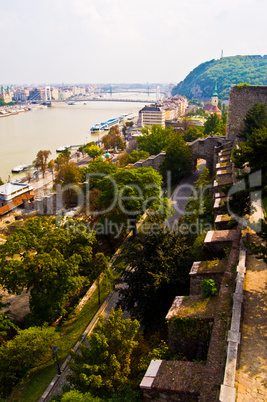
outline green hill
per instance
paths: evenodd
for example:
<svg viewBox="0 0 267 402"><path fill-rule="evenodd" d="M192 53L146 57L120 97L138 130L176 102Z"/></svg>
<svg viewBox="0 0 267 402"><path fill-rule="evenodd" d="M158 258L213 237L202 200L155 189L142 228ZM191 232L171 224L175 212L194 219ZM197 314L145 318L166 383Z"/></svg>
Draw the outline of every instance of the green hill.
<svg viewBox="0 0 267 402"><path fill-rule="evenodd" d="M194 98L201 99L210 98L214 90L215 84L217 82L218 95L220 99L228 99L230 88L232 84L245 83L245 82L251 85L267 85L267 55L264 56L256 55L254 56L240 56L226 57L216 60L215 59L201 64L188 74L186 78L175 86L172 91L172 95L179 94L185 96L190 99Z"/></svg>

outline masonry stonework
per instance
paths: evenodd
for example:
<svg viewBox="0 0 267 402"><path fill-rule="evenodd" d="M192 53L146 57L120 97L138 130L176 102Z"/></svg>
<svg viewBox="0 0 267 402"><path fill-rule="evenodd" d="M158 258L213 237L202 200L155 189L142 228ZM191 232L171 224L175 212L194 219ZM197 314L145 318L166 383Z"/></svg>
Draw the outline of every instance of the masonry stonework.
<svg viewBox="0 0 267 402"><path fill-rule="evenodd" d="M245 86L247 85L241 87L235 86L231 89L229 97L229 104L227 126L227 130L226 139L234 141L236 137L239 133L244 127L244 119L249 109L256 103L267 103L267 86Z"/></svg>

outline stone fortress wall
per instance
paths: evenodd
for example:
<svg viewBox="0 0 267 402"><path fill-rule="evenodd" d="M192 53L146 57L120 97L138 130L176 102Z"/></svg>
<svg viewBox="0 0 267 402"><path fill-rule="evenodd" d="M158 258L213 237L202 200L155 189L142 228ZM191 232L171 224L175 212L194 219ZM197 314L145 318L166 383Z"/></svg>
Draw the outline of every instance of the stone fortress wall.
<svg viewBox="0 0 267 402"><path fill-rule="evenodd" d="M236 137L239 133L244 127L244 120L245 116L250 108L256 103L267 103L267 86L249 86L246 85L242 86L236 86L232 87L229 97L229 103L227 125L227 131L226 138L229 140L234 141Z"/></svg>
<svg viewBox="0 0 267 402"><path fill-rule="evenodd" d="M221 212L215 210L215 206L223 201L223 195L222 191L227 181L229 185L234 184L236 179L233 173L231 160L232 149L237 135L244 126L243 119L250 108L256 103L267 103L267 86L256 87L238 86L232 88L230 93L226 142L219 153L213 146L214 158L218 158L215 167L214 196L215 230L208 232L204 242L205 246L218 258L221 251L229 246L229 257L222 260L214 265L214 260L205 262L194 262L190 274L190 296L176 296L166 318L170 324L174 318L178 323L184 319L183 304L187 307L190 302L194 306L200 290L200 284L203 276L215 279L218 291L217 307L212 315L209 311L205 311L206 316L212 324L212 329L206 361L174 361L152 360L140 385L143 392L143 400L148 402L152 400L159 401L173 400L186 401L209 401L234 402L236 398L235 375L241 336L240 327L242 308L244 276L246 272L246 252L242 235L242 227L239 223L236 229L230 229L221 225L232 219L227 215L217 215ZM201 318L197 310L192 312L188 311L188 318ZM232 170L232 174L229 178L228 170L224 169L225 163ZM181 338L179 331L175 331L178 342ZM169 337L173 336L173 332L169 332ZM188 327L189 334L192 327ZM195 152L201 153L199 149Z"/></svg>

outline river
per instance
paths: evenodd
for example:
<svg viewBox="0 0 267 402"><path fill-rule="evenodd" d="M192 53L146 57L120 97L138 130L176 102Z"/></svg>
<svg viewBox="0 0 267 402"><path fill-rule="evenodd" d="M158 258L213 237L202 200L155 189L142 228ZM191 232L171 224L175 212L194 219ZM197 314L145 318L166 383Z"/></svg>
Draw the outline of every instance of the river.
<svg viewBox="0 0 267 402"><path fill-rule="evenodd" d="M90 141L98 140L98 134L91 135L90 129L95 123L102 122L114 117L118 117L123 113L137 112L144 106L144 102L122 102L90 101L85 104L82 102L76 105L58 104L50 108L38 109L16 115L0 118L0 178L6 182L10 174L11 180L19 176L11 174L11 169L20 164L31 164L39 150L50 150L52 153L51 158L56 157L56 149L61 146L66 144L73 145L83 144ZM130 98L131 94L127 94L127 99L135 99L136 93ZM150 94L151 102L155 100L155 94ZM146 95L140 99L148 99L148 95ZM114 98L118 98L118 94L113 94Z"/></svg>

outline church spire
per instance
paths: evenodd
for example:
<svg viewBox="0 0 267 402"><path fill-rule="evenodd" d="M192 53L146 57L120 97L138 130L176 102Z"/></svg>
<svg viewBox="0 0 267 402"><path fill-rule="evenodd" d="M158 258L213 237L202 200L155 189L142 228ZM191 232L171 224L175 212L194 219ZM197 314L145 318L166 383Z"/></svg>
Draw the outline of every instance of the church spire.
<svg viewBox="0 0 267 402"><path fill-rule="evenodd" d="M218 97L217 88L217 81L216 81L214 90L213 95L213 97Z"/></svg>

